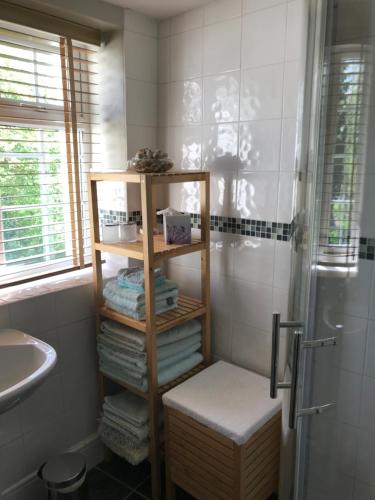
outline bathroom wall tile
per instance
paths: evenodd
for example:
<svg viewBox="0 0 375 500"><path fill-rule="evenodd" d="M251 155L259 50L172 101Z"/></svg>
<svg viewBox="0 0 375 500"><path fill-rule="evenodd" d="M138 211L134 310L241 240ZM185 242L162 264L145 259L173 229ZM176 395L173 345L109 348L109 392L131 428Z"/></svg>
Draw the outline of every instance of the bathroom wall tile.
<svg viewBox="0 0 375 500"><path fill-rule="evenodd" d="M241 32L241 21L239 18L211 25L204 28L203 47L203 67L204 75L223 73L223 72L237 70L240 68L240 54Z"/></svg>
<svg viewBox="0 0 375 500"><path fill-rule="evenodd" d="M48 419L53 419L59 417L63 411L63 405L61 379L60 375L58 374L48 376L45 380L35 391L30 398L28 398L19 405L21 420L22 432L25 433L33 431L33 429Z"/></svg>
<svg viewBox="0 0 375 500"><path fill-rule="evenodd" d="M202 162L202 125L188 125L190 126L174 127L173 132L173 158L176 170L200 170Z"/></svg>
<svg viewBox="0 0 375 500"><path fill-rule="evenodd" d="M339 367L345 370L356 372L362 375L365 355L367 320L345 315L341 313L332 313L322 310L317 310L317 324L316 329L318 338L337 337L337 345L316 350L315 355L315 361L328 367L333 366Z"/></svg>
<svg viewBox="0 0 375 500"><path fill-rule="evenodd" d="M132 158L135 154L140 148L148 147L154 149L156 148L157 141L156 139L157 131L156 127L149 127L133 125L127 125L127 151L128 159ZM128 209L131 210L130 205L128 205ZM127 201L129 202L129 197Z"/></svg>
<svg viewBox="0 0 375 500"><path fill-rule="evenodd" d="M215 324L230 320L231 322L234 317L234 300L233 296L235 284L233 279L220 273L211 273L211 307L212 319Z"/></svg>
<svg viewBox="0 0 375 500"><path fill-rule="evenodd" d="M235 255L234 262L234 277L241 280L250 281L266 285L272 285L273 281L275 246L275 241L260 238L246 237L240 236L236 242L234 251Z"/></svg>
<svg viewBox="0 0 375 500"><path fill-rule="evenodd" d="M182 33L175 35L170 38L171 49L170 62L171 66L170 71L170 75L171 81L184 80L192 78L196 78L202 75L202 30L198 29Z"/></svg>
<svg viewBox="0 0 375 500"><path fill-rule="evenodd" d="M291 244L286 242L276 241L275 244L274 272L273 279L273 285L278 288L286 290L289 290L290 279L291 275L292 251Z"/></svg>
<svg viewBox="0 0 375 500"><path fill-rule="evenodd" d="M199 299L201 295L200 290L200 270L191 268L186 268L169 263L168 268L168 277L173 280L177 282L179 287L180 293Z"/></svg>
<svg viewBox="0 0 375 500"><path fill-rule="evenodd" d="M188 182L190 183L175 184L170 186L169 191L169 198L168 205L180 211L184 211L192 213L200 213L200 187L199 182Z"/></svg>
<svg viewBox="0 0 375 500"><path fill-rule="evenodd" d="M276 6L276 5L283 4L287 2L287 0L244 0L243 7L243 11L245 14L250 12L254 12L260 10Z"/></svg>
<svg viewBox="0 0 375 500"><path fill-rule="evenodd" d="M153 37L157 37L158 33L158 24L156 20L148 16L141 14L130 9L126 9L124 15L125 21L124 25L126 30L134 32Z"/></svg>
<svg viewBox="0 0 375 500"><path fill-rule="evenodd" d="M236 172L239 166L238 155L238 124L229 123L228 124L210 125L205 125L203 128L203 165L205 169L212 171L223 171L221 170Z"/></svg>
<svg viewBox="0 0 375 500"><path fill-rule="evenodd" d="M171 20L171 34L175 34L202 27L203 23L203 8L195 8L197 9L190 10L184 13L174 17Z"/></svg>
<svg viewBox="0 0 375 500"><path fill-rule="evenodd" d="M209 3L204 7L204 24L207 25L223 21L229 19L241 16L242 4L241 0L217 0L217 1Z"/></svg>
<svg viewBox="0 0 375 500"><path fill-rule="evenodd" d="M167 18L160 21L159 20L158 27L158 36L159 38L163 38L167 37L171 35L171 18Z"/></svg>
<svg viewBox="0 0 375 500"><path fill-rule="evenodd" d="M137 33L125 31L124 38L126 72L126 77L139 80L156 83L157 81L157 39Z"/></svg>
<svg viewBox="0 0 375 500"><path fill-rule="evenodd" d="M247 171L279 171L280 147L281 125L281 120L254 120L250 122L241 123L239 131L239 156L242 163L241 168Z"/></svg>
<svg viewBox="0 0 375 500"><path fill-rule="evenodd" d="M233 299L233 317L239 322L264 331L269 331L271 327L272 303L272 287L263 285L258 283L239 280L234 280Z"/></svg>
<svg viewBox="0 0 375 500"><path fill-rule="evenodd" d="M203 86L204 108L203 120L205 123L226 122L238 122L239 114L240 71L235 71L224 74L206 77L203 80Z"/></svg>
<svg viewBox="0 0 375 500"><path fill-rule="evenodd" d="M237 187L237 198L236 202L237 208L237 216L243 218L247 218L260 220L275 221L277 209L278 174L271 172L240 172L238 176Z"/></svg>
<svg viewBox="0 0 375 500"><path fill-rule="evenodd" d="M15 440L20 437L22 432L21 425L21 419L19 406L17 406L5 412L0 414L0 448L8 443Z"/></svg>
<svg viewBox="0 0 375 500"><path fill-rule="evenodd" d="M168 123L174 126L191 124L201 122L202 118L202 79L195 79L193 80L189 80L171 83L169 86L169 98L170 102L169 111Z"/></svg>
<svg viewBox="0 0 375 500"><path fill-rule="evenodd" d="M2 305L0 305L0 328L9 328L10 326L10 317L9 306L6 304Z"/></svg>
<svg viewBox="0 0 375 500"><path fill-rule="evenodd" d="M283 65L278 64L249 69L242 72L240 107L240 120L245 121L259 119L281 118L282 109L282 93L283 71Z"/></svg>
<svg viewBox="0 0 375 500"><path fill-rule="evenodd" d="M93 316L85 319L62 326L57 329L59 340L61 356L61 363L64 370L74 359L87 356L95 357L95 351L96 347L95 342L95 322Z"/></svg>
<svg viewBox="0 0 375 500"><path fill-rule="evenodd" d="M282 288L273 287L272 292L272 312L279 312L281 316L281 321L287 321L289 317L288 306L288 296L289 290ZM271 317L270 320L271 322Z"/></svg>
<svg viewBox="0 0 375 500"><path fill-rule="evenodd" d="M359 481L363 481L370 487L375 487L375 437L374 432L369 432L368 428L360 431L359 438L358 451L357 464L356 477Z"/></svg>
<svg viewBox="0 0 375 500"><path fill-rule="evenodd" d="M294 199L295 181L294 177L294 173L290 172L280 172L279 177L278 195L278 199L277 222L284 222L293 220Z"/></svg>
<svg viewBox="0 0 375 500"><path fill-rule="evenodd" d="M44 483L37 477L35 478L25 484L23 484L18 488L17 488L10 493L4 496L4 500L25 500L26 497L29 500L40 500L44 496L46 491Z"/></svg>
<svg viewBox="0 0 375 500"><path fill-rule="evenodd" d="M42 296L12 303L9 306L11 327L29 333L38 337L38 334L51 330L56 326L56 311L55 307L54 294L47 294Z"/></svg>
<svg viewBox="0 0 375 500"><path fill-rule="evenodd" d="M286 60L288 61L302 58L305 47L305 37L306 27L304 19L305 19L304 3L300 0L296 0L287 3L287 22L286 45Z"/></svg>
<svg viewBox="0 0 375 500"><path fill-rule="evenodd" d="M171 124L168 123L170 102L169 97L169 90L170 84L166 83L158 84L158 89L157 116L158 134L160 128L166 127Z"/></svg>
<svg viewBox="0 0 375 500"><path fill-rule="evenodd" d="M229 217L234 217L236 209L236 181L237 171L228 170L227 171L224 164L223 168L211 168L210 185L210 214L215 215Z"/></svg>
<svg viewBox="0 0 375 500"><path fill-rule="evenodd" d="M363 189L362 209L361 220L361 234L370 236L374 238L375 234L372 212L373 202L375 194L375 174L366 174L364 178Z"/></svg>
<svg viewBox="0 0 375 500"><path fill-rule="evenodd" d="M235 253L235 244L237 240L237 236L222 233L212 232L210 240L210 265L211 273L220 274L226 276L233 276Z"/></svg>
<svg viewBox="0 0 375 500"><path fill-rule="evenodd" d="M294 61L285 63L284 81L283 104L283 117L296 117L299 101L301 98L301 87L299 78L300 64L298 61Z"/></svg>
<svg viewBox="0 0 375 500"><path fill-rule="evenodd" d="M326 463L322 461L320 455L313 457L310 460L312 466L308 468L306 483L306 492L307 490L306 500L321 500L324 498L331 500L353 500L354 478L341 473L336 470L334 474L328 477L326 474Z"/></svg>
<svg viewBox="0 0 375 500"><path fill-rule="evenodd" d="M67 436L68 430L63 415L61 415L57 418L52 420L47 420L34 428L33 431L24 435L24 448L27 452L25 460L27 465L27 474L36 471L44 462L46 458L54 454L66 451L68 442Z"/></svg>
<svg viewBox="0 0 375 500"><path fill-rule="evenodd" d="M282 120L281 150L280 161L280 171L294 171L296 166L296 136L297 132L296 127L296 119L292 118L287 118Z"/></svg>
<svg viewBox="0 0 375 500"><path fill-rule="evenodd" d="M158 83L170 82L170 72L171 42L170 38L163 38L158 40Z"/></svg>
<svg viewBox="0 0 375 500"><path fill-rule="evenodd" d="M87 398L87 392L92 388L97 388L97 375L98 371L97 364L97 357L95 353L90 356L81 357L82 355L71 359L70 363L65 366L62 375L62 392L64 413L68 413L73 408L83 399Z"/></svg>
<svg viewBox="0 0 375 500"><path fill-rule="evenodd" d="M319 279L318 285L317 302L319 307L327 311L342 312L351 316L357 316L363 318L367 318L369 313L369 299L370 295L372 270L373 264L369 261L359 260L358 271L357 276L349 277L345 277L335 280L328 278L323 278Z"/></svg>
<svg viewBox="0 0 375 500"><path fill-rule="evenodd" d="M77 403L65 417L68 424L68 446L73 446L97 431L98 422L97 421L99 409L99 401L97 387L90 387L85 397L80 400Z"/></svg>
<svg viewBox="0 0 375 500"><path fill-rule="evenodd" d="M88 318L94 316L94 301L93 288L91 284L60 291L55 295L56 301L56 310L57 326L61 326L69 324L79 320Z"/></svg>
<svg viewBox="0 0 375 500"><path fill-rule="evenodd" d="M22 437L20 437L0 447L0 461L1 465L0 484L0 492L10 487L10 486L18 481L29 472L27 465L27 457Z"/></svg>
<svg viewBox="0 0 375 500"><path fill-rule="evenodd" d="M354 490L354 497L352 497L356 500L375 500L375 486L371 486L366 483L360 482L362 481L355 481Z"/></svg>
<svg viewBox="0 0 375 500"><path fill-rule="evenodd" d="M127 109L127 123L130 125L156 127L157 123L157 84L140 81L127 78L126 81Z"/></svg>
<svg viewBox="0 0 375 500"><path fill-rule="evenodd" d="M225 360L229 362L232 360L232 341L231 337L232 325L231 321L228 319L221 319L215 321L216 317L212 319L212 333L212 351L214 355L221 359Z"/></svg>
<svg viewBox="0 0 375 500"><path fill-rule="evenodd" d="M270 337L269 332L262 330L234 321L233 320L232 331L232 361L236 364L262 375L268 375L267 357L268 344L270 344Z"/></svg>
<svg viewBox="0 0 375 500"><path fill-rule="evenodd" d="M241 57L242 69L246 68L278 63L283 62L285 49L285 38L287 9L286 5L280 5L275 7L256 12L243 17L242 57Z"/></svg>
<svg viewBox="0 0 375 500"><path fill-rule="evenodd" d="M375 361L374 363L375 357L375 321L369 321L367 327L367 335L366 354L364 372L366 376L370 377L375 379Z"/></svg>
<svg viewBox="0 0 375 500"><path fill-rule="evenodd" d="M361 408L360 421L361 427L369 432L374 433L375 431L375 400L374 396L375 392L375 378L363 377L362 401Z"/></svg>

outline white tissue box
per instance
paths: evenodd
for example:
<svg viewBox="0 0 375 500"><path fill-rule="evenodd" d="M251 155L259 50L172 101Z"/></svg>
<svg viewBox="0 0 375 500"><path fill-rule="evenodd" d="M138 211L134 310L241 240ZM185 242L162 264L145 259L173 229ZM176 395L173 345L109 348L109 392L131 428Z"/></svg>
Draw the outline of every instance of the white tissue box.
<svg viewBox="0 0 375 500"><path fill-rule="evenodd" d="M181 214L179 215L164 215L163 220L164 237L165 243L170 244L191 244L191 235L190 214Z"/></svg>

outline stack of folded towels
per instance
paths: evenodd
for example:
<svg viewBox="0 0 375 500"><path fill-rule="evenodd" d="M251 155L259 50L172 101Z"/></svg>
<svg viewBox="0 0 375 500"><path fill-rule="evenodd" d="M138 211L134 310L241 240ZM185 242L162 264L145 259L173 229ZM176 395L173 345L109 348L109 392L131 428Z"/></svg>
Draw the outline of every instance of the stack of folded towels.
<svg viewBox="0 0 375 500"><path fill-rule="evenodd" d="M149 435L148 412L147 401L127 391L111 396L104 397L103 411L99 428L99 433L104 443L114 452L124 458L133 465L137 465L148 456Z"/></svg>
<svg viewBox="0 0 375 500"><path fill-rule="evenodd" d="M121 269L118 273L117 278L109 280L104 287L103 294L106 300L106 306L128 316L138 320L144 320L146 317L145 306L144 269L139 267ZM178 288L176 283L166 279L159 268L155 270L155 311L157 315L177 307Z"/></svg>
<svg viewBox="0 0 375 500"><path fill-rule="evenodd" d="M101 323L101 332L97 338L100 370L105 374L145 392L148 390L148 376L146 342L146 335L131 328L110 320L106 320ZM202 340L201 323L197 320L191 320L157 335L156 339L157 355L158 384L162 385L168 383L197 365L204 359L199 351Z"/></svg>

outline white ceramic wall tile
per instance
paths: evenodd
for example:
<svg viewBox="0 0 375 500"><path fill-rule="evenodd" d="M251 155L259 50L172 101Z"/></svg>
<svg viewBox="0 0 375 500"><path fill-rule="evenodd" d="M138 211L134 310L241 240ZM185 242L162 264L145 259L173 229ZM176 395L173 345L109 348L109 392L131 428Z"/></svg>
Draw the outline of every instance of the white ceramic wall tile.
<svg viewBox="0 0 375 500"><path fill-rule="evenodd" d="M156 83L157 81L157 39L128 31L125 31L124 39L125 55L126 77L129 78Z"/></svg>
<svg viewBox="0 0 375 500"><path fill-rule="evenodd" d="M235 252L235 244L237 237L225 233L211 232L210 251L210 268L212 273L228 276L233 276Z"/></svg>
<svg viewBox="0 0 375 500"><path fill-rule="evenodd" d="M242 0L217 0L208 4L204 8L204 24L207 25L223 21L229 19L241 16L242 4Z"/></svg>
<svg viewBox="0 0 375 500"><path fill-rule="evenodd" d="M216 74L240 69L240 54L241 32L241 20L238 18L204 27L203 46L203 69L204 75Z"/></svg>
<svg viewBox="0 0 375 500"><path fill-rule="evenodd" d="M273 281L274 265L275 241L262 238L245 237L241 236L236 242L234 253L234 277L238 279L259 283L265 285L272 285Z"/></svg>
<svg viewBox="0 0 375 500"><path fill-rule="evenodd" d="M287 118L282 120L281 150L280 161L280 171L294 171L296 166L295 164L296 158L296 136L297 130L296 128L297 124L296 119L292 118Z"/></svg>
<svg viewBox="0 0 375 500"><path fill-rule="evenodd" d="M200 122L202 119L202 79L196 79L194 80L190 80L175 82L169 84L169 98L170 104L168 107L168 123L174 126L191 124Z"/></svg>
<svg viewBox="0 0 375 500"><path fill-rule="evenodd" d="M250 122L241 123L239 131L239 157L241 161L241 169L249 171L279 171L280 148L281 120L254 120Z"/></svg>
<svg viewBox="0 0 375 500"><path fill-rule="evenodd" d="M279 64L256 68L254 68L243 71L241 79L240 116L241 121L245 121L259 119L280 118L282 111L283 66Z"/></svg>
<svg viewBox="0 0 375 500"><path fill-rule="evenodd" d="M156 127L148 127L144 126L128 125L127 128L127 149L128 159L132 158L139 149L144 147L148 147L152 149L156 149L157 139L157 131ZM124 208L119 209L124 211ZM128 197L128 202L130 201ZM131 209L128 207L129 211Z"/></svg>
<svg viewBox="0 0 375 500"><path fill-rule="evenodd" d="M267 353L270 333L235 321L233 321L232 328L232 361L236 364L255 372L263 375L268 374L267 365Z"/></svg>
<svg viewBox="0 0 375 500"><path fill-rule="evenodd" d="M375 433L375 400L374 396L375 392L375 379L364 376L363 380L362 399L360 421L360 424L363 429L367 429L368 432ZM375 486L375 480L374 483Z"/></svg>
<svg viewBox="0 0 375 500"><path fill-rule="evenodd" d="M287 0L244 0L243 5L243 11L245 14L247 13L256 11L276 6L276 5L283 4L287 2Z"/></svg>
<svg viewBox="0 0 375 500"><path fill-rule="evenodd" d="M269 331L271 326L272 304L272 287L263 285L258 283L239 280L234 280L233 301L233 317L239 322L264 331Z"/></svg>
<svg viewBox="0 0 375 500"><path fill-rule="evenodd" d="M92 285L84 285L86 286L75 287L71 289L62 291L55 294L56 302L56 320L57 326L61 326L90 317L94 316L94 298Z"/></svg>
<svg viewBox="0 0 375 500"><path fill-rule="evenodd" d="M235 286L233 279L222 274L215 273L211 273L211 304L212 318L215 324L223 321L232 320L234 317L234 300L233 293Z"/></svg>
<svg viewBox="0 0 375 500"><path fill-rule="evenodd" d="M212 351L214 355L229 362L232 360L232 337L231 333L232 325L230 319L224 319L216 322L213 318L212 325Z"/></svg>
<svg viewBox="0 0 375 500"><path fill-rule="evenodd" d="M375 440L374 431L371 432L370 433L368 429L360 431L358 450L356 477L361 481L365 482L369 487L375 487Z"/></svg>
<svg viewBox="0 0 375 500"><path fill-rule="evenodd" d="M171 18L171 34L179 33L191 30L202 27L203 23L203 8L198 8L186 12L175 17Z"/></svg>
<svg viewBox="0 0 375 500"><path fill-rule="evenodd" d="M73 322L58 328L57 332L58 332L61 357L61 362L63 370L70 365L71 361L80 357L91 356L95 357L95 340L93 336L95 332L95 324L94 319L91 317L75 322Z"/></svg>
<svg viewBox="0 0 375 500"><path fill-rule="evenodd" d="M238 155L238 124L229 123L228 124L210 125L205 125L203 128L203 167L212 171L217 171L236 172L239 166Z"/></svg>
<svg viewBox="0 0 375 500"><path fill-rule="evenodd" d="M22 437L20 437L5 445L0 448L0 461L2 469L1 468L0 483L0 492L8 488L20 480L29 472L31 472L28 467L27 461L27 457Z"/></svg>
<svg viewBox="0 0 375 500"><path fill-rule="evenodd" d="M299 78L300 64L298 61L293 61L285 63L284 81L283 104L283 117L296 117L299 103L301 90L301 86Z"/></svg>
<svg viewBox="0 0 375 500"><path fill-rule="evenodd" d="M169 263L168 268L168 277L178 283L179 289L181 294L185 294L198 299L200 298L200 270L191 268L185 268L181 266L177 266Z"/></svg>
<svg viewBox="0 0 375 500"><path fill-rule="evenodd" d="M270 64L280 63L284 61L285 45L286 21L287 8L285 4L273 8L262 10L243 17L242 53L241 58L241 65L243 69Z"/></svg>
<svg viewBox="0 0 375 500"><path fill-rule="evenodd" d="M156 127L157 123L157 84L126 78L126 92L127 124L132 125Z"/></svg>
<svg viewBox="0 0 375 500"><path fill-rule="evenodd" d="M0 305L0 328L9 328L10 326L10 317L9 306L5 304L3 305L4 304Z"/></svg>
<svg viewBox="0 0 375 500"><path fill-rule="evenodd" d="M287 321L289 317L288 310L288 296L289 290L282 288L273 287L272 292L272 312L279 312L281 316L281 321ZM271 324L271 317L270 322Z"/></svg>
<svg viewBox="0 0 375 500"><path fill-rule="evenodd" d="M156 20L150 17L141 14L130 9L126 9L124 14L125 20L124 26L126 30L134 32L153 37L157 37L158 33L158 24Z"/></svg>
<svg viewBox="0 0 375 500"><path fill-rule="evenodd" d="M271 172L240 172L238 176L237 187L237 198L236 202L237 210L237 217L271 221L276 220L277 208L278 174Z"/></svg>
<svg viewBox="0 0 375 500"><path fill-rule="evenodd" d="M337 337L337 345L315 351L315 361L328 367L335 366L347 370L362 374L363 370L366 344L366 336L367 320L345 315L341 313L332 313L322 310L317 310L317 324L316 329L317 333L317 337L322 338Z"/></svg>
<svg viewBox="0 0 375 500"><path fill-rule="evenodd" d="M22 434L20 408L17 406L5 412L0 414L0 448L6 444L18 438Z"/></svg>
<svg viewBox="0 0 375 500"><path fill-rule="evenodd" d="M295 181L293 172L280 172L279 177L278 195L278 199L277 222L285 222L289 223L293 218L294 201L294 197Z"/></svg>
<svg viewBox="0 0 375 500"><path fill-rule="evenodd" d="M365 367L364 372L366 376L371 377L375 379L375 322L369 320L367 330L367 341L366 350Z"/></svg>
<svg viewBox="0 0 375 500"><path fill-rule="evenodd" d="M171 48L171 38L163 38L158 40L158 83L170 82L170 72L171 64L170 66Z"/></svg>
<svg viewBox="0 0 375 500"><path fill-rule="evenodd" d="M189 183L175 184L170 186L169 193L169 197L168 206L172 207L180 211L183 211L195 213L200 213L200 189L199 182L191 182Z"/></svg>
<svg viewBox="0 0 375 500"><path fill-rule="evenodd" d="M175 168L179 170L201 170L202 144L202 125L188 125L190 126L174 127L173 144L174 144L173 155L173 159L175 164Z"/></svg>
<svg viewBox="0 0 375 500"><path fill-rule="evenodd" d="M225 166L221 169L212 169L210 180L210 212L212 215L216 215L228 217L234 217L236 212L236 181L237 171L227 170L226 171ZM224 162L226 159L224 156Z"/></svg>
<svg viewBox="0 0 375 500"><path fill-rule="evenodd" d="M370 486L369 484L361 482L362 481L355 481L354 490L354 497L352 497L356 500L375 500L375 486Z"/></svg>
<svg viewBox="0 0 375 500"><path fill-rule="evenodd" d="M96 388L98 379L97 375L98 371L97 364L97 357L92 353L91 356L87 356L84 358L77 356L71 360L62 373L62 386L64 411L67 413L78 404L83 399L87 397L87 392L92 388Z"/></svg>
<svg viewBox="0 0 375 500"><path fill-rule="evenodd" d="M304 19L304 4L302 0L296 0L287 3L287 23L286 46L286 61L300 59L303 55L305 36L306 27Z"/></svg>
<svg viewBox="0 0 375 500"><path fill-rule="evenodd" d="M335 280L330 278L320 278L318 284L318 306L323 309L329 312L341 312L353 316L357 316L363 318L367 318L369 313L369 301L371 285L371 280L373 265L371 261L359 260L358 275L354 277L347 277Z"/></svg>
<svg viewBox="0 0 375 500"><path fill-rule="evenodd" d="M286 290L289 290L290 279L291 275L292 251L291 244L286 242L276 241L275 244L274 271L273 281L273 285L278 288Z"/></svg>
<svg viewBox="0 0 375 500"><path fill-rule="evenodd" d="M56 325L56 316L55 299L54 294L47 294L39 297L12 303L9 306L10 318L12 327L33 335L37 337L42 333L53 329Z"/></svg>
<svg viewBox="0 0 375 500"><path fill-rule="evenodd" d="M202 75L202 29L197 29L172 36L170 39L171 48L170 57L170 75L171 81L185 80L192 78L196 78Z"/></svg>
<svg viewBox="0 0 375 500"><path fill-rule="evenodd" d="M171 32L171 18L167 18L159 22L158 27L158 34L159 38L162 38L170 36Z"/></svg>
<svg viewBox="0 0 375 500"><path fill-rule="evenodd" d="M239 104L240 82L240 71L235 71L224 74L206 77L203 80L203 87L204 109L203 120L205 123L226 122L237 122L239 118Z"/></svg>

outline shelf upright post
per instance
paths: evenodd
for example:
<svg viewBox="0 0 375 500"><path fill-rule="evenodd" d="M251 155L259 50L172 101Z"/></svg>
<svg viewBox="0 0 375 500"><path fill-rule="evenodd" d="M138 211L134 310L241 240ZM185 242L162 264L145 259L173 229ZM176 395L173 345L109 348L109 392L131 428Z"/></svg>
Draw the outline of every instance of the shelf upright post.
<svg viewBox="0 0 375 500"><path fill-rule="evenodd" d="M153 192L152 179L150 175L144 174L141 177L141 195L143 238L144 260L145 297L146 317L146 339L148 371L149 413L150 439L150 456L151 466L152 496L153 500L160 500L160 480L159 415L158 383L157 372L156 331L155 306L154 259L153 228L154 224L153 203Z"/></svg>
<svg viewBox="0 0 375 500"><path fill-rule="evenodd" d="M204 361L207 366L211 361L211 344L210 323L211 319L210 314L210 234L210 193L209 172L206 172L204 180L200 182L200 198L201 220L201 240L205 243L205 247L201 251L201 299L206 308L206 312L202 319L202 345Z"/></svg>

